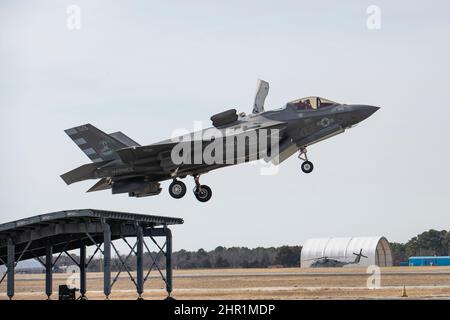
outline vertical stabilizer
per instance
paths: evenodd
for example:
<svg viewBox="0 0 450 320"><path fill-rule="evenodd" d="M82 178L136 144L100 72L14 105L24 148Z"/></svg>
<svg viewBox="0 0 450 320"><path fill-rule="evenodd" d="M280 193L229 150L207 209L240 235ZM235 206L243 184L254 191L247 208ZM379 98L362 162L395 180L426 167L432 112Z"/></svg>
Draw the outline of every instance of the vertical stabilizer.
<svg viewBox="0 0 450 320"><path fill-rule="evenodd" d="M117 159L119 158L115 151L128 147L128 146L111 136L98 129L90 124L79 126L65 130L66 133L88 157L88 158L94 162L109 161Z"/></svg>

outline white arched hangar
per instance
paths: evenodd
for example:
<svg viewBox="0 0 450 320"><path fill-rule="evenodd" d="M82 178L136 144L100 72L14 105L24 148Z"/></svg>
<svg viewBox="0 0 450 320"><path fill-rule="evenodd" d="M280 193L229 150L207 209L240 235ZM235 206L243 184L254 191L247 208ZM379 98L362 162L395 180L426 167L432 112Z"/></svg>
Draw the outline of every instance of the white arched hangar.
<svg viewBox="0 0 450 320"><path fill-rule="evenodd" d="M389 243L385 237L379 236L375 237L350 237L328 238L316 238L308 239L302 248L301 253L301 268L310 268L319 259L326 258L344 262L354 262L356 255L353 253L359 253L362 249L362 254L368 258L361 258L359 263L353 263L345 265L344 267L357 267L375 265L382 267L392 266L393 262L391 249Z"/></svg>

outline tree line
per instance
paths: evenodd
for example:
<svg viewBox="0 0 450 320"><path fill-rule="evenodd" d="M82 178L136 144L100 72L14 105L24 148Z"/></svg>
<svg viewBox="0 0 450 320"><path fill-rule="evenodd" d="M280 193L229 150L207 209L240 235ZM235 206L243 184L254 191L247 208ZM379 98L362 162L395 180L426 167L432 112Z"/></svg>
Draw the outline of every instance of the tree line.
<svg viewBox="0 0 450 320"><path fill-rule="evenodd" d="M202 249L195 251L180 250L172 253L172 265L174 269L224 268L258 268L281 267L300 267L301 246L286 246L265 248L261 247L251 249L246 247L228 247L219 246L213 250L209 251ZM450 255L450 231L443 230L439 231L433 229L424 232L412 238L405 243L398 243L394 242L390 243L391 248L393 255L393 261L394 265L398 265L403 261L407 261L410 256L437 255ZM152 265L154 258L160 267L164 268L165 264L165 256L156 252L144 253L144 264L147 266ZM122 255L121 259L126 262L127 267L131 270L136 270L136 259L135 255L130 255L127 260L127 255ZM88 271L97 271L101 270L102 264L101 256L93 259L88 268ZM116 257L112 259L111 267L113 271L118 271L120 264L120 260ZM59 266L73 264L71 260L63 255L58 262Z"/></svg>
<svg viewBox="0 0 450 320"><path fill-rule="evenodd" d="M432 229L420 234L412 238L406 243L390 243L391 248L393 255L393 261L394 265L399 265L403 261L407 261L410 256L445 256L450 255L450 231L443 230L439 231Z"/></svg>
<svg viewBox="0 0 450 320"><path fill-rule="evenodd" d="M173 269L189 269L212 268L258 268L281 267L299 267L301 246L286 246L265 248L261 247L250 249L246 247L232 247L228 248L220 246L210 251L202 249L195 251L188 251L183 249L172 253L172 265ZM121 255L120 259L117 257L113 257L111 263L111 270L118 271L123 261L129 270L136 270L136 255ZM164 255L156 252L145 252L143 256L143 262L145 266L151 266L156 259L157 265L161 268L165 268L166 259ZM103 262L101 254L92 259L87 269L92 272L101 271ZM56 265L60 267L62 266L73 265L73 260L63 254L58 260ZM76 254L72 254L72 258L78 261L79 259Z"/></svg>

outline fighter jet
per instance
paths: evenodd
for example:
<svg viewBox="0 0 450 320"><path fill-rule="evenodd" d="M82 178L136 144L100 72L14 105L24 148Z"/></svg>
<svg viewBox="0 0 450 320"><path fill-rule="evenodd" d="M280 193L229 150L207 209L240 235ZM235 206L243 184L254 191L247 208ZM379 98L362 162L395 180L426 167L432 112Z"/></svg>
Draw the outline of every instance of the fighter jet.
<svg viewBox="0 0 450 320"><path fill-rule="evenodd" d="M77 182L89 179L100 179L88 192L111 189L113 194L127 193L131 197L142 197L156 195L161 192L160 182L168 180L172 181L168 189L170 195L177 200L186 194L186 185L180 180L192 175L195 185L193 191L195 198L201 202L209 201L212 195L211 188L200 183L200 176L217 169L260 159L278 165L296 153L302 162L301 169L304 173L312 173L314 166L307 156L307 148L311 145L339 134L371 116L379 107L368 105L352 105L335 102L321 97L313 96L294 100L287 103L280 109L265 111L264 104L270 85L265 81L259 80L251 114L239 113L234 108L211 116L213 127L201 130L182 136L143 146L121 132L108 134L89 124L79 126L65 130L67 134L92 162L65 173L61 177L68 185Z"/></svg>

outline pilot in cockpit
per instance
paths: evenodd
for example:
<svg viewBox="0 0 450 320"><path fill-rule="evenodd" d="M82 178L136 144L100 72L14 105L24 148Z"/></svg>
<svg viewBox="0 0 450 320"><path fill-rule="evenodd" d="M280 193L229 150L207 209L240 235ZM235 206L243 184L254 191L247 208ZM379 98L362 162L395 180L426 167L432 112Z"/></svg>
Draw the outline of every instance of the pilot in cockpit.
<svg viewBox="0 0 450 320"><path fill-rule="evenodd" d="M288 103L287 105L289 105L300 111L303 110L315 110L339 104L335 102L330 100L318 97L307 97L305 98L299 99Z"/></svg>
<svg viewBox="0 0 450 320"><path fill-rule="evenodd" d="M297 104L296 105L297 110L305 110L312 109L312 107L309 99L305 99L307 100L299 100Z"/></svg>
<svg viewBox="0 0 450 320"><path fill-rule="evenodd" d="M312 109L312 107L311 103L309 99L306 99L304 102L306 106L306 109Z"/></svg>

